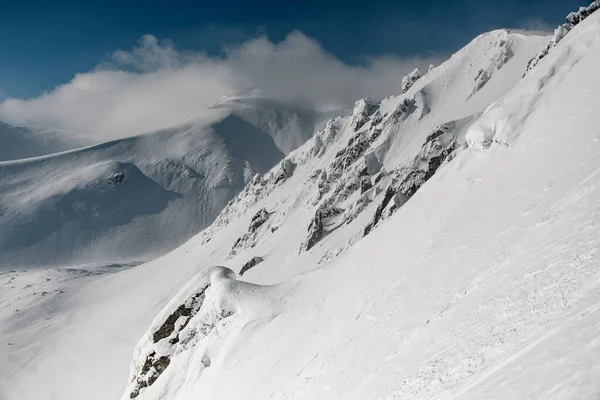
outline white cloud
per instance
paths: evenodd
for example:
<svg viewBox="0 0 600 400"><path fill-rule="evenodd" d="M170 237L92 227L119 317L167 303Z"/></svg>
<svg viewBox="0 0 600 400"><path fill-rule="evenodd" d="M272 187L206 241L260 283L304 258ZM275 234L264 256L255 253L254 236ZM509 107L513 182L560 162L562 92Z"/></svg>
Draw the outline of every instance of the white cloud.
<svg viewBox="0 0 600 400"><path fill-rule="evenodd" d="M345 64L323 49L318 43L299 32L293 32L279 43L273 43L263 36L225 50L223 56L209 56L200 52L179 51L168 41L160 42L152 35L143 35L137 47L129 51L118 50L105 62L93 71L78 74L68 83L61 85L37 98L27 100L5 99L0 105L0 120L19 125L36 125L90 133L100 140L166 127L184 118L196 115L222 98L252 87L269 96L287 100L297 99L314 103L317 107L349 106L357 99L368 95L377 98L398 92L402 77L416 66L425 67L430 63L440 63L440 57L421 58L417 57L408 59L391 56L368 60L360 67Z"/></svg>

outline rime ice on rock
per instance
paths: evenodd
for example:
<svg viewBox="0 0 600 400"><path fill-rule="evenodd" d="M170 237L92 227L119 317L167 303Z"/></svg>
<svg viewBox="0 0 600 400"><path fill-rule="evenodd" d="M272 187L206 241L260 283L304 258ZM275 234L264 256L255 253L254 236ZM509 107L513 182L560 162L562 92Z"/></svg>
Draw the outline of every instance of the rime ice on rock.
<svg viewBox="0 0 600 400"><path fill-rule="evenodd" d="M401 84L401 89L402 93L406 93L414 84L416 82L423 76L423 74L419 68L415 68L414 70L403 78Z"/></svg>
<svg viewBox="0 0 600 400"><path fill-rule="evenodd" d="M354 107L352 112L352 116L351 125L355 131L359 130L369 119L370 116L374 113L377 108L377 104L376 106L368 96L355 102Z"/></svg>
<svg viewBox="0 0 600 400"><path fill-rule="evenodd" d="M571 12L566 18L567 22L557 27L552 38L546 47L529 61L527 65L525 74L535 67L573 28L586 18L591 14L599 9L600 9L600 0L596 0L586 7L582 7L576 12Z"/></svg>

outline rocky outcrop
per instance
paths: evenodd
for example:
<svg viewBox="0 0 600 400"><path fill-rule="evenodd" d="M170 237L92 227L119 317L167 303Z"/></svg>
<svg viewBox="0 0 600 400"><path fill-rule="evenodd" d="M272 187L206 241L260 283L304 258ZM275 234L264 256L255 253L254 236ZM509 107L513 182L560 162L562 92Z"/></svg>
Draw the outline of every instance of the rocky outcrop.
<svg viewBox="0 0 600 400"><path fill-rule="evenodd" d="M501 35L497 40L494 47L495 51L491 59L491 63L487 68L479 70L474 80L474 83L468 96L470 98L483 88L491 78L495 71L500 70L514 55L510 42L505 38L506 32L503 30Z"/></svg>
<svg viewBox="0 0 600 400"><path fill-rule="evenodd" d="M108 179L109 184L118 185L120 185L124 183L125 179L125 174L122 172L116 172L112 174Z"/></svg>
<svg viewBox="0 0 600 400"><path fill-rule="evenodd" d="M373 217L372 221L364 228L363 235L365 236L369 234L373 228L377 225L381 218L384 210L392 199L396 193L397 189L391 185L387 188L382 200L378 206Z"/></svg>
<svg viewBox="0 0 600 400"><path fill-rule="evenodd" d="M249 226L248 231L252 233L256 231L259 228L268 220L270 215L268 211L264 208L262 208L252 217L251 222Z"/></svg>
<svg viewBox="0 0 600 400"><path fill-rule="evenodd" d="M401 84L401 90L403 94L407 92L423 75L423 74L419 68L415 68L414 70L402 79Z"/></svg>
<svg viewBox="0 0 600 400"><path fill-rule="evenodd" d="M271 213L270 213L264 208L262 208L253 216L249 225L247 232L236 240L233 245L229 255L231 257L237 254L240 249L248 247L253 247L259 230L263 227L270 217Z"/></svg>
<svg viewBox="0 0 600 400"><path fill-rule="evenodd" d="M255 256L248 261L243 265L240 271L240 276L243 276L243 274L252 268L260 263L265 260L261 257Z"/></svg>
<svg viewBox="0 0 600 400"><path fill-rule="evenodd" d="M369 120L371 115L377 110L378 106L368 97L362 99L355 102L354 107L352 113L350 125L356 132Z"/></svg>
<svg viewBox="0 0 600 400"><path fill-rule="evenodd" d="M552 38L544 49L530 60L527 65L525 74L535 67L574 27L594 12L600 9L600 0L596 0L587 7L582 7L576 12L571 12L566 18L566 23L561 25L555 29L554 34Z"/></svg>
<svg viewBox="0 0 600 400"><path fill-rule="evenodd" d="M210 284L205 284L194 294L176 308L152 334L152 339L153 349L147 352L145 359L140 369L135 375L129 397L132 399L136 398L144 389L152 385L167 368L170 364L171 356L175 353L175 349L180 341L179 334L188 324L193 317L198 313L205 299L205 293Z"/></svg>
<svg viewBox="0 0 600 400"><path fill-rule="evenodd" d="M275 185L287 179L292 176L294 171L296 167L296 164L289 159L285 158L280 164L280 170L278 174L276 176L274 182Z"/></svg>
<svg viewBox="0 0 600 400"><path fill-rule="evenodd" d="M457 120L441 125L428 135L418 155L411 161L407 167L402 168L395 173L395 178L387 189L382 200L378 206L370 223L364 228L363 233L365 235L369 234L372 230L383 218L392 214L421 188L426 181L430 179L444 162L449 159L458 148L455 131L457 126ZM390 203L393 198L394 202L390 207L386 216L384 212Z"/></svg>
<svg viewBox="0 0 600 400"><path fill-rule="evenodd" d="M343 213L343 210L328 202L320 206L316 211L314 216L311 220L308 227L308 236L306 241L303 246L305 251L309 251L313 247L325 236L325 224L327 220Z"/></svg>
<svg viewBox="0 0 600 400"><path fill-rule="evenodd" d="M237 313L237 305L232 299L239 294L239 286L234 294L230 289L230 283L235 280L235 274L229 269L217 266L203 269L198 275L190 279L190 281L157 316L136 347L130 370L129 383L121 399L135 399L153 385L165 374L169 374L173 359L188 351L196 351L207 344L204 339L211 335L218 325L222 330L227 325L227 319ZM198 365L198 372L212 364L208 354L204 353L200 358Z"/></svg>

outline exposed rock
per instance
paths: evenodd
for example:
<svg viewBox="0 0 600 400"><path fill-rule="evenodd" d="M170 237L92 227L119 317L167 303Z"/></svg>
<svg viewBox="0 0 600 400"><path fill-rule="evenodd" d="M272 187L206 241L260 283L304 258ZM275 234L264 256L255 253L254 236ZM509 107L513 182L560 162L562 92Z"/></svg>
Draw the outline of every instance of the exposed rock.
<svg viewBox="0 0 600 400"><path fill-rule="evenodd" d="M431 178L443 163L443 162L449 158L458 147L455 134L456 122L453 121L448 123L440 125L431 133L427 137L419 153L411 162L407 167L403 168L397 173L396 182L399 178L400 184L391 183L387 189L382 201L378 206L372 220L364 229L364 235L369 234L382 218L391 215L419 190L424 183ZM387 211L387 215L383 214L392 199L395 201Z"/></svg>
<svg viewBox="0 0 600 400"><path fill-rule="evenodd" d="M114 172L108 179L108 181L110 184L119 185L123 183L125 179L125 174L122 172Z"/></svg>
<svg viewBox="0 0 600 400"><path fill-rule="evenodd" d="M241 276L250 269L260 263L264 260L262 257L254 256L256 257L253 257L243 265L240 271L240 276Z"/></svg>
<svg viewBox="0 0 600 400"><path fill-rule="evenodd" d="M475 76L474 84L468 97L469 99L487 84L491 77L491 73L488 70L480 69L476 77Z"/></svg>
<svg viewBox="0 0 600 400"><path fill-rule="evenodd" d="M292 176L294 171L296 167L296 164L290 160L286 158L280 164L280 171L275 178L274 183L275 184L277 184L287 179Z"/></svg>
<svg viewBox="0 0 600 400"><path fill-rule="evenodd" d="M406 93L423 75L420 69L419 68L415 68L414 70L402 79L401 86L402 93Z"/></svg>
<svg viewBox="0 0 600 400"><path fill-rule="evenodd" d="M318 209L310 223L308 229L308 237L307 241L305 245L305 250L308 251L321 240L324 236L324 228L323 217L320 211Z"/></svg>
<svg viewBox="0 0 600 400"><path fill-rule="evenodd" d="M262 208L252 217L251 222L248 229L249 232L254 232L268 220L270 216L270 213L264 208Z"/></svg>
<svg viewBox="0 0 600 400"><path fill-rule="evenodd" d="M191 319L198 313L204 301L206 289L211 285L207 284L171 313L155 332L153 333L152 338L153 343L157 344L162 341L168 339L169 345L176 345L180 342L179 334L188 324ZM131 399L135 398L140 394L141 390L152 385L167 368L170 363L170 354L157 355L156 349L148 353L142 366L135 379L135 383L130 394Z"/></svg>
<svg viewBox="0 0 600 400"><path fill-rule="evenodd" d="M512 49L509 44L510 43L503 39L497 44L501 51L497 53L493 60L494 65L499 71L514 55Z"/></svg>
<svg viewBox="0 0 600 400"><path fill-rule="evenodd" d="M525 74L535 67L570 31L574 27L594 12L600 9L600 0L596 0L587 7L582 7L576 12L571 12L566 18L566 23L561 25L555 29L554 35L546 47L529 61L527 65Z"/></svg>
<svg viewBox="0 0 600 400"><path fill-rule="evenodd" d="M350 124L352 128L356 131L360 129L368 121L370 117L375 111L378 107L376 103L375 105L370 98L367 97L362 99L355 102L352 114L352 118Z"/></svg>
<svg viewBox="0 0 600 400"><path fill-rule="evenodd" d="M327 219L337 216L343 213L343 210L335 206L329 202L323 204L316 210L315 215L311 220L308 229L308 238L303 248L307 251L316 245L325 235L325 223Z"/></svg>
<svg viewBox="0 0 600 400"><path fill-rule="evenodd" d="M455 126L455 122L451 122L439 126L428 136L419 153L405 171L405 175L399 186L399 191L409 198L428 180L429 180L446 159L458 148L454 132Z"/></svg>
<svg viewBox="0 0 600 400"><path fill-rule="evenodd" d="M363 232L364 236L368 235L371 231L377 224L381 218L384 210L388 204L393 198L397 191L391 184L387 189L381 202L378 206L373 217L372 221L365 227Z"/></svg>
<svg viewBox="0 0 600 400"><path fill-rule="evenodd" d="M415 99L405 99L399 103L393 111L388 115L387 120L387 125L391 124L396 123L402 120L404 120L413 112L417 109Z"/></svg>
<svg viewBox="0 0 600 400"><path fill-rule="evenodd" d="M333 170L338 170L341 174L341 171L347 168L360 158L370 146L371 142L363 133L359 133L351 138L348 143L347 147L336 154L336 158L332 165Z"/></svg>
<svg viewBox="0 0 600 400"><path fill-rule="evenodd" d="M237 239L234 243L230 252L229 257L233 256L237 253L239 249L248 246L253 247L258 234L258 230L266 223L269 218L271 214L264 208L262 208L253 216L249 225L248 232L243 235Z"/></svg>
<svg viewBox="0 0 600 400"><path fill-rule="evenodd" d="M360 183L361 194L363 194L372 188L373 186L370 176L363 176Z"/></svg>

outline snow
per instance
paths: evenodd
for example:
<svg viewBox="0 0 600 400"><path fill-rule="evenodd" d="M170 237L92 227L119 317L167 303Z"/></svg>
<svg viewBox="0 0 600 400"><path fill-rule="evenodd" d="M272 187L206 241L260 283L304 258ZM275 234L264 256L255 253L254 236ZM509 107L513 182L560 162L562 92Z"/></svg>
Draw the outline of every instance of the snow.
<svg viewBox="0 0 600 400"><path fill-rule="evenodd" d="M40 156L58 152L70 150L92 144L91 140L83 136L74 133L50 129L25 127L17 127L1 122L0 123L0 162Z"/></svg>
<svg viewBox="0 0 600 400"><path fill-rule="evenodd" d="M224 207L212 225L173 251L148 263L2 272L5 290L0 292L0 335L5 363L0 363L0 399L82 399L129 398L138 380L160 371L158 378L136 395L137 400L206 398L215 399L496 399L517 398L590 399L598 398L600 311L600 238L600 191L599 80L594 74L600 58L600 15L595 13L573 28L542 61L521 80L526 62L546 45L548 37L501 30L480 36L446 62L426 73L405 93L369 106L366 100L349 116L331 119L322 130L267 171L255 177ZM319 216L322 238L306 250L309 226ZM234 276L254 256L263 261L244 273L245 283ZM145 360L165 356L164 360L144 371ZM482 87L476 80L480 70L488 71L489 78ZM363 232L379 210L380 218L366 237ZM189 317L175 313L182 304L191 309ZM116 169L107 169L92 168L102 177ZM5 165L23 169L25 161ZM155 155L158 148L149 146L147 156ZM373 186L361 190L367 178Z"/></svg>
<svg viewBox="0 0 600 400"><path fill-rule="evenodd" d="M299 119L300 112L289 108L286 104L260 98L246 98L227 102L195 119L191 119L171 128L75 150L29 159L0 163L0 225L0 269L87 264L129 263L152 259L176 247L211 223L222 209L256 173L265 173L285 156L272 139L277 137L287 151L302 142L314 131L317 117L312 114L309 122ZM253 106L256 114L264 116L255 126L238 116ZM123 184L114 184L110 181L112 174L124 174ZM35 147L22 147L35 152Z"/></svg>

